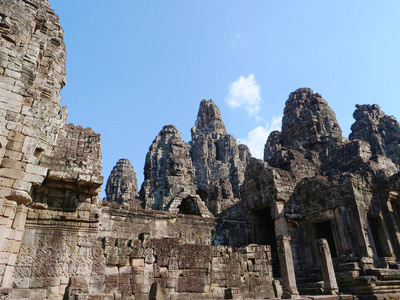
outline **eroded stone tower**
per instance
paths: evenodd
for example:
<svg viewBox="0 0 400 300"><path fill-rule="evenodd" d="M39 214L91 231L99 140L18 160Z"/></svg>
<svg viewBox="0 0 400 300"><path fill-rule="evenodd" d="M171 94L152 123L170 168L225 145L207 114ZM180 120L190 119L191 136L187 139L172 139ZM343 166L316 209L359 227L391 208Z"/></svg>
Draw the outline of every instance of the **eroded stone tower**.
<svg viewBox="0 0 400 300"><path fill-rule="evenodd" d="M133 167L128 159L120 159L114 167L107 181L105 191L107 196L106 199L107 201L121 205L126 205L131 207L138 208L142 205L136 197L138 194L138 188L136 174Z"/></svg>

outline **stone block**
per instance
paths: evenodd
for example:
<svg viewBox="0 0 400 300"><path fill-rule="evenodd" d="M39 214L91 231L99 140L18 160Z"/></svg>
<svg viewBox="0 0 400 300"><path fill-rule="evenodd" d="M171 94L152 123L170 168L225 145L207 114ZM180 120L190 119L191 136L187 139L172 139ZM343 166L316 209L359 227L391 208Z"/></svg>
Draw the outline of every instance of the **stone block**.
<svg viewBox="0 0 400 300"><path fill-rule="evenodd" d="M7 150L7 151L4 156L4 158L7 158L12 159L17 161L21 160L23 154L21 152L17 151ZM2 176L1 174L0 176Z"/></svg>
<svg viewBox="0 0 400 300"><path fill-rule="evenodd" d="M30 286L30 282L31 278L18 278L13 280L13 286L17 288L17 289L26 290L24 289L28 290Z"/></svg>
<svg viewBox="0 0 400 300"><path fill-rule="evenodd" d="M88 293L89 289L89 278L82 276L72 276L70 280L70 290L71 294L78 293Z"/></svg>
<svg viewBox="0 0 400 300"><path fill-rule="evenodd" d="M27 191L30 191L32 186L32 183L26 181L20 180L16 180L13 185L14 190L15 189Z"/></svg>
<svg viewBox="0 0 400 300"><path fill-rule="evenodd" d="M10 140L21 142L23 142L25 139L25 135L21 134L23 133L13 131L9 131L8 138Z"/></svg>
<svg viewBox="0 0 400 300"><path fill-rule="evenodd" d="M105 278L103 277L105 276L91 276L90 279L89 288L89 292L92 294L98 294L102 292Z"/></svg>
<svg viewBox="0 0 400 300"><path fill-rule="evenodd" d="M104 292L107 293L118 293L119 280L118 275L107 275L105 278L104 288Z"/></svg>
<svg viewBox="0 0 400 300"><path fill-rule="evenodd" d="M85 220L89 220L90 212L88 211L78 211L78 218L81 219Z"/></svg>
<svg viewBox="0 0 400 300"><path fill-rule="evenodd" d="M46 287L50 287L59 286L61 283L61 278L57 277L49 277L47 278L43 278L43 286ZM65 283L63 284L68 284L69 278L68 281Z"/></svg>
<svg viewBox="0 0 400 300"><path fill-rule="evenodd" d="M2 177L0 177L0 187L6 187L11 188L15 182L15 179L11 179Z"/></svg>
<svg viewBox="0 0 400 300"><path fill-rule="evenodd" d="M14 288L12 292L11 297L12 299L16 299L23 298L30 299L31 290L29 289L18 288Z"/></svg>
<svg viewBox="0 0 400 300"><path fill-rule="evenodd" d="M49 297L55 297L60 296L60 286L51 286L47 288L48 293L47 293Z"/></svg>
<svg viewBox="0 0 400 300"><path fill-rule="evenodd" d="M47 290L45 289L32 289L31 292L30 296L30 300L41 300L46 299L47 295Z"/></svg>
<svg viewBox="0 0 400 300"><path fill-rule="evenodd" d="M132 272L132 267L130 266L123 266L125 267L120 267L119 269L119 273L122 274L131 274Z"/></svg>
<svg viewBox="0 0 400 300"><path fill-rule="evenodd" d="M3 177L16 180L16 179L20 179L20 180L25 178L26 174L25 172L8 168L1 168L0 171L0 176Z"/></svg>
<svg viewBox="0 0 400 300"><path fill-rule="evenodd" d="M45 167L40 166L38 165L28 164L26 167L26 172L29 173L38 175L42 176L46 176L47 174L48 169Z"/></svg>
<svg viewBox="0 0 400 300"><path fill-rule="evenodd" d="M134 284L143 284L144 280L144 274L142 273L143 274L139 274L133 275L131 277L131 283Z"/></svg>
<svg viewBox="0 0 400 300"><path fill-rule="evenodd" d="M142 258L131 258L130 261L130 265L135 268L140 267L144 267L145 263L145 260Z"/></svg>
<svg viewBox="0 0 400 300"><path fill-rule="evenodd" d="M30 285L30 287L34 289L37 288L42 288L43 286L43 278L39 277L35 277L37 278L31 278Z"/></svg>
<svg viewBox="0 0 400 300"><path fill-rule="evenodd" d="M30 182L35 185L40 185L43 181L44 177L42 176L37 175L33 174L25 173L25 175L22 179L26 181Z"/></svg>
<svg viewBox="0 0 400 300"><path fill-rule="evenodd" d="M18 152L22 152L23 144L22 142L11 140L9 140L7 144L6 149L9 150Z"/></svg>

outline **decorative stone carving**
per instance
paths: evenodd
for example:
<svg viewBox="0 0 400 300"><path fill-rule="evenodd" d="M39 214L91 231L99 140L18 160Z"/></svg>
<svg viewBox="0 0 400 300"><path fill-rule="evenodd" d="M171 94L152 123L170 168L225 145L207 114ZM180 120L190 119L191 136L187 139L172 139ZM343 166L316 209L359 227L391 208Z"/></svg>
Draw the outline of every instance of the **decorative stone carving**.
<svg viewBox="0 0 400 300"><path fill-rule="evenodd" d="M107 196L106 200L110 202L122 205L128 205L134 208L140 208L140 201L136 197L138 194L138 188L136 174L133 167L128 159L120 159L114 167L108 179L105 191Z"/></svg>
<svg viewBox="0 0 400 300"><path fill-rule="evenodd" d="M358 139L368 142L371 148L372 154L386 155L399 165L400 159L400 126L395 117L386 115L380 108L379 106L374 104L375 105L356 105L356 109L353 116L356 121L351 127L352 131L349 137L351 140Z"/></svg>
<svg viewBox="0 0 400 300"><path fill-rule="evenodd" d="M240 186L244 179L244 172L246 168L247 161L251 156L249 149L243 145L238 146L235 138L231 135L227 134L218 108L212 100L203 100L200 104L199 110L195 125L192 129L191 154L192 161L195 172L194 182L198 193L207 206L214 215L218 215L224 210L238 201Z"/></svg>
<svg viewBox="0 0 400 300"><path fill-rule="evenodd" d="M144 182L141 188L140 197L144 202L146 208L161 209L168 210L171 200L180 193L185 192L195 195L193 183L193 172L192 165L189 153L191 147L181 139L180 132L172 125L167 125L162 129L153 142L146 157L144 176Z"/></svg>
<svg viewBox="0 0 400 300"><path fill-rule="evenodd" d="M264 159L274 167L278 164L273 161L277 160L276 155L281 155L282 148L295 150L300 153L296 156L302 155L314 165L318 170L325 162L329 161L330 156L334 155L338 147L346 141L342 136L342 132L336 118L335 114L320 94L314 92L308 88L300 88L290 94L285 106L281 132L277 131L272 133L269 137L264 150Z"/></svg>
<svg viewBox="0 0 400 300"><path fill-rule="evenodd" d="M153 142L146 157L145 178L140 195L147 209L139 208L134 170L127 160L118 161L107 184L107 201L99 202L98 193L102 182L100 136L88 128L66 124L67 110L60 105L60 90L65 83L65 52L62 29L47 0L0 1L0 298L23 299L98 299L145 299L164 296L169 299L273 298L278 296L297 297L299 291L303 294L320 292L323 276L328 291L354 294L358 298L366 296L399 298L399 267L400 247L399 230L400 220L399 125L394 117L388 117L375 105L357 106L350 142L343 138L334 114L322 97L308 89L299 89L289 95L284 112L282 131L273 132L266 143L264 161L252 158L246 145L237 145L236 139L227 133L218 108L211 100L202 100L189 145L183 141L178 130L172 125L165 126ZM344 300L354 296L340 295Z"/></svg>

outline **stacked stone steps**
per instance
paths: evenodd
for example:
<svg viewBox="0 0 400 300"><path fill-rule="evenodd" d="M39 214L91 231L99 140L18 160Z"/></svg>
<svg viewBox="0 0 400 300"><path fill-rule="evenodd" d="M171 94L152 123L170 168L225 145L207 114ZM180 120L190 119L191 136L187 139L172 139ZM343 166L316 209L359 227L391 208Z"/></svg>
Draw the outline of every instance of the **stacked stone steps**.
<svg viewBox="0 0 400 300"><path fill-rule="evenodd" d="M369 278L370 290L375 294L400 294L400 270L396 269L366 269L367 278Z"/></svg>
<svg viewBox="0 0 400 300"><path fill-rule="evenodd" d="M400 280L386 280L384 281L378 281L373 285L372 286L374 294L400 294Z"/></svg>
<svg viewBox="0 0 400 300"><path fill-rule="evenodd" d="M298 286L298 290L301 295L322 295L324 291L324 282L322 281L318 281L316 282L299 283Z"/></svg>
<svg viewBox="0 0 400 300"><path fill-rule="evenodd" d="M366 270L369 275L366 275L358 277L349 278L349 277L345 280L341 280L340 290L343 291L364 296L379 294L380 296L396 294L400 294L400 277L399 270L381 269L369 269L371 270ZM395 299L399 299L398 295ZM342 276L345 278L345 275Z"/></svg>

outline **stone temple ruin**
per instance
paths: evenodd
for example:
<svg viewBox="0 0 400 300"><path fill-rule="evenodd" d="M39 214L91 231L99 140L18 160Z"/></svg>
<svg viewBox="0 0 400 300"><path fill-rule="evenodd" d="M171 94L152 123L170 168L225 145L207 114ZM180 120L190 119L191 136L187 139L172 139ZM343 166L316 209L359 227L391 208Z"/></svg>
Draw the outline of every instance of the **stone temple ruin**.
<svg viewBox="0 0 400 300"><path fill-rule="evenodd" d="M149 147L144 170L145 179L139 191L134 169L126 158L118 161L106 184L106 200L99 200L99 194L102 183L101 168L100 135L87 128L67 124L67 109L60 106L60 90L65 84L66 54L62 30L57 16L47 0L0 0L0 299L83 299L87 300L136 299L231 299L300 298L317 299L322 294L327 299L379 299L400 297L400 126L396 119L383 113L377 105L357 105L349 139L344 138L334 113L322 96L305 87L292 92L286 102L281 131L272 132L265 144L264 160L253 158L245 145L238 145L235 138L227 133L218 108L211 100L202 100L189 144L184 142L175 126L165 125Z"/></svg>

